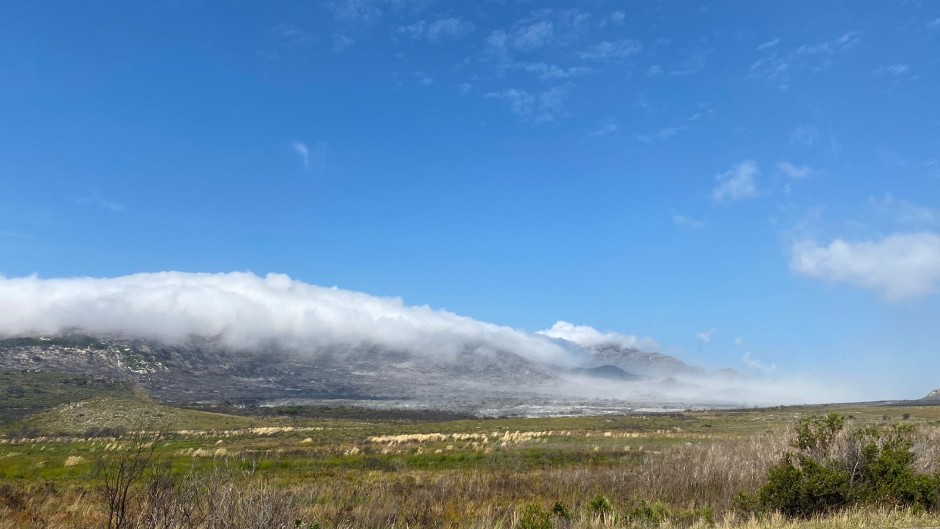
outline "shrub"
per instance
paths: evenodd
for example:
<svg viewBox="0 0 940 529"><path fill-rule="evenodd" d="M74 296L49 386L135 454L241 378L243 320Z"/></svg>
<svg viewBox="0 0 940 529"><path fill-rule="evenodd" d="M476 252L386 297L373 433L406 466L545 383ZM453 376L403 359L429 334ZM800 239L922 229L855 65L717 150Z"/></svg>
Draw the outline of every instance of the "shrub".
<svg viewBox="0 0 940 529"><path fill-rule="evenodd" d="M913 438L914 428L909 425L870 427L844 432L845 421L842 417L832 414L825 417L815 417L801 420L796 426L796 437L792 445L796 451L786 453L781 460L769 469L766 481L756 495L739 495L735 502L739 512L776 511L791 517L807 517L827 513L854 505L900 506L921 510L934 508L940 495L940 476L916 473L914 467Z"/></svg>
<svg viewBox="0 0 940 529"><path fill-rule="evenodd" d="M567 521L571 519L571 513L565 504L557 501L552 505L551 513L555 516L563 520Z"/></svg>
<svg viewBox="0 0 940 529"><path fill-rule="evenodd" d="M600 494L598 494L589 502L588 507L589 510L592 514L604 517L611 513L613 509L612 503L608 497Z"/></svg>
<svg viewBox="0 0 940 529"><path fill-rule="evenodd" d="M514 529L552 529L553 525L551 520L552 514L546 511L540 505L530 504L524 508L520 517L514 526Z"/></svg>

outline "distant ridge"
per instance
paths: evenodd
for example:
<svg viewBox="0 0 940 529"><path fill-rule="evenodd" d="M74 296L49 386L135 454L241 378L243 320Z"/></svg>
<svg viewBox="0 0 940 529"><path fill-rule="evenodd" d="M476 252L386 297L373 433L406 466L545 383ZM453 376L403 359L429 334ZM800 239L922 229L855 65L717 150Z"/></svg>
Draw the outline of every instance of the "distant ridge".
<svg viewBox="0 0 940 529"><path fill-rule="evenodd" d="M940 388L932 390L928 395L919 400L930 401L940 401Z"/></svg>

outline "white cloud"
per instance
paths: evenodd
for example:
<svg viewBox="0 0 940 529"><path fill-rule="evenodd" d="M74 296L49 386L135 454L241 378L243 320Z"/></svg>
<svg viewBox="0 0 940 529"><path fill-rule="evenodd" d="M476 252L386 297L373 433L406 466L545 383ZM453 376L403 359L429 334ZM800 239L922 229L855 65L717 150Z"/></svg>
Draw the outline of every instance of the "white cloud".
<svg viewBox="0 0 940 529"><path fill-rule="evenodd" d="M41 279L36 277L0 278L0 336L52 334L75 327L93 333L115 334L181 343L193 336L216 337L227 347L248 350L273 342L296 352L312 352L324 348L339 348L375 345L392 350L405 350L434 357L455 354L478 345L484 351L507 350L533 360L569 365L574 361L571 351L540 336L423 306L406 306L401 299L375 297L362 293L307 284L276 273L261 277L248 273L206 274L166 272L98 279L90 278Z"/></svg>
<svg viewBox="0 0 940 529"><path fill-rule="evenodd" d="M696 338L698 350L701 351L711 342L716 332L716 328L712 328L707 331L701 332L696 332Z"/></svg>
<svg viewBox="0 0 940 529"><path fill-rule="evenodd" d="M897 63L889 65L880 67L873 72L873 75L878 76L890 75L893 76L899 76L905 74L909 71L910 67L908 64Z"/></svg>
<svg viewBox="0 0 940 529"><path fill-rule="evenodd" d="M310 43L314 41L314 37L308 33L296 27L295 25L287 23L281 23L274 27L273 30L274 34L285 44L293 46L302 46Z"/></svg>
<svg viewBox="0 0 940 529"><path fill-rule="evenodd" d="M569 341L585 347L590 347L606 343L614 343L629 348L645 350L653 350L658 349L658 344L650 338L627 335L612 332L603 333L592 327L573 324L565 321L557 321L550 329L539 331L536 334Z"/></svg>
<svg viewBox="0 0 940 529"><path fill-rule="evenodd" d="M470 93L473 89L473 87L470 83L464 82L464 83L459 84L458 89L461 95L465 95Z"/></svg>
<svg viewBox="0 0 940 529"><path fill-rule="evenodd" d="M753 198L757 196L757 190L755 176L759 174L758 164L752 160L746 160L735 165L730 171L716 175L717 184L713 189L711 195L716 202L735 202Z"/></svg>
<svg viewBox="0 0 940 529"><path fill-rule="evenodd" d="M473 23L466 20L451 17L439 19L429 24L427 32L427 38L432 41L436 41L445 38L459 39L471 33L476 29Z"/></svg>
<svg viewBox="0 0 940 529"><path fill-rule="evenodd" d="M646 134L635 134L636 139L644 143L650 144L671 138L688 129L688 125L681 125L677 126L670 126L664 127L654 133Z"/></svg>
<svg viewBox="0 0 940 529"><path fill-rule="evenodd" d="M756 50L761 51L778 45L781 41L780 37L776 37L768 41L764 42L757 46Z"/></svg>
<svg viewBox="0 0 940 529"><path fill-rule="evenodd" d="M809 125L796 126L791 132L790 137L790 143L805 146L814 146L820 138L820 132L816 127Z"/></svg>
<svg viewBox="0 0 940 529"><path fill-rule="evenodd" d="M371 24L377 21L381 16L383 12L381 6L382 2L371 0L328 0L324 4L332 13L337 20L351 22L366 24Z"/></svg>
<svg viewBox="0 0 940 529"><path fill-rule="evenodd" d="M516 29L512 34L511 43L514 48L523 51L534 51L547 45L551 40L554 34L554 25L551 21L541 20Z"/></svg>
<svg viewBox="0 0 940 529"><path fill-rule="evenodd" d="M601 27L604 27L608 25L615 25L619 26L624 24L626 17L625 11L617 10L602 18L600 22Z"/></svg>
<svg viewBox="0 0 940 529"><path fill-rule="evenodd" d="M647 76L650 77L661 75L665 72L662 67L654 64L649 67L647 71Z"/></svg>
<svg viewBox="0 0 940 529"><path fill-rule="evenodd" d="M606 136L616 132L620 129L616 124L613 118L606 118L594 129L587 133L591 136Z"/></svg>
<svg viewBox="0 0 940 529"><path fill-rule="evenodd" d="M509 31L499 30L493 31L485 40L488 50L504 57L510 49L523 52L531 52L572 42L581 36L588 28L590 15L578 9L542 9L531 12L527 17L517 21Z"/></svg>
<svg viewBox="0 0 940 529"><path fill-rule="evenodd" d="M890 301L899 301L932 294L940 282L940 236L930 232L898 233L875 241L847 242L837 238L827 246L821 246L809 241L795 243L792 247L791 270L801 275L836 283L844 283L877 292Z"/></svg>
<svg viewBox="0 0 940 529"><path fill-rule="evenodd" d="M755 358L753 358L750 352L745 352L741 359L742 364L746 366L748 369L765 374L771 374L777 371L777 366L774 364L768 365Z"/></svg>
<svg viewBox="0 0 940 529"><path fill-rule="evenodd" d="M523 90L512 88L486 94L486 97L502 100L508 104L512 112L520 116L523 120L537 123L541 123L554 121L565 113L564 103L569 88L563 85L555 87L537 94L533 94Z"/></svg>
<svg viewBox="0 0 940 529"><path fill-rule="evenodd" d="M929 22L928 21L927 27L931 29L936 29L940 28L940 17L939 17L935 19Z"/></svg>
<svg viewBox="0 0 940 529"><path fill-rule="evenodd" d="M487 51L498 56L504 56L508 54L508 35L505 31L497 30L489 34L484 40Z"/></svg>
<svg viewBox="0 0 940 529"><path fill-rule="evenodd" d="M629 39L623 39L615 41L603 41L597 44L591 46L579 54L580 58L586 60L598 60L602 61L609 60L621 60L639 53L643 50L643 45L636 41Z"/></svg>
<svg viewBox="0 0 940 529"><path fill-rule="evenodd" d="M784 161L777 164L777 167L783 174L792 179L803 179L808 177L813 174L813 169L807 165L798 166L788 161Z"/></svg>
<svg viewBox="0 0 940 529"><path fill-rule="evenodd" d="M940 216L937 211L926 207L916 205L911 202L901 199L896 199L891 194L887 194L879 198L875 197L870 198L870 202L875 209L880 212L891 217L895 221L906 224L933 224Z"/></svg>
<svg viewBox="0 0 940 529"><path fill-rule="evenodd" d="M79 203L91 205L116 213L122 213L128 210L124 204L106 198L102 196L96 191L92 191L89 196L82 198L78 200Z"/></svg>
<svg viewBox="0 0 940 529"><path fill-rule="evenodd" d="M417 83L422 86L431 86L434 82L434 78L429 74L425 72L415 72L414 75Z"/></svg>
<svg viewBox="0 0 940 529"><path fill-rule="evenodd" d="M423 38L426 30L427 22L423 20L421 20L406 26L399 26L397 30L398 34L404 35L416 40Z"/></svg>
<svg viewBox="0 0 940 529"><path fill-rule="evenodd" d="M425 39L431 42L436 42L445 39L459 39L473 32L476 28L473 23L463 19L452 17L447 18L442 18L429 22L421 20L406 26L400 26L397 32L416 40L421 39Z"/></svg>
<svg viewBox="0 0 940 529"><path fill-rule="evenodd" d="M301 159L302 162L305 169L309 168L310 155L310 151L308 147L305 142L299 141L294 141L291 146Z"/></svg>
<svg viewBox="0 0 940 529"><path fill-rule="evenodd" d="M796 53L803 55L826 54L832 54L854 48L860 40L861 31L848 31L830 40L812 44L805 44L797 48Z"/></svg>
<svg viewBox="0 0 940 529"><path fill-rule="evenodd" d="M356 41L350 37L340 34L334 34L332 37L332 51L336 54L341 54L348 48L355 45Z"/></svg>
<svg viewBox="0 0 940 529"><path fill-rule="evenodd" d="M526 72L536 74L540 80L547 81L554 81L586 75L594 71L592 68L580 66L570 67L563 67L542 62L524 62L512 64L512 67L520 69Z"/></svg>
<svg viewBox="0 0 940 529"><path fill-rule="evenodd" d="M676 225L684 228L695 229L700 229L705 226L705 222L702 220L678 214L672 215L672 222Z"/></svg>

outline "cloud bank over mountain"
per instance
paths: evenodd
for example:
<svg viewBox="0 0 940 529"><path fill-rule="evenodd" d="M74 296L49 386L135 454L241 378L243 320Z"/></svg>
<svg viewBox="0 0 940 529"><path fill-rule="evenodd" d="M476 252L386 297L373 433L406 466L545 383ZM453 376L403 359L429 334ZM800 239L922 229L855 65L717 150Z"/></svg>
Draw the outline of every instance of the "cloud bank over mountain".
<svg viewBox="0 0 940 529"><path fill-rule="evenodd" d="M357 292L308 284L280 274L257 275L243 272L212 274L161 272L109 278L78 278L44 279L36 277L0 278L0 335L54 334L73 327L96 333L121 334L178 343L192 336L216 337L229 347L251 348L271 343L300 351L333 346L379 346L395 350L408 350L434 356L453 355L471 345L485 350L508 350L534 361L568 365L579 361L572 352L545 337L423 306L408 306L399 298L383 298ZM597 330L580 327L582 334L587 330L601 336Z"/></svg>
<svg viewBox="0 0 940 529"><path fill-rule="evenodd" d="M259 352L271 346L298 353L316 355L324 351L349 357L368 350L384 353L405 352L435 360L429 364L460 366L462 353L489 355L500 352L514 354L547 370L590 367L621 362L644 362L647 357L668 358L636 351L657 351L660 347L652 338L602 331L560 320L548 329L532 333L422 306L407 306L400 298L378 297L359 292L316 286L279 274L259 276L249 272L205 273L159 272L108 278L85 277L45 279L34 276L0 279L0 337L50 335L76 329L94 334L156 340L181 346L195 336L209 338L232 350ZM671 359L677 365L674 377L652 376L631 383L580 376L564 370L563 380L541 390L560 397L618 399L622 402L669 402L675 405L766 404L833 401L849 397L845 390L798 377L750 377L725 373L709 374ZM481 388L510 389L485 378L473 381ZM598 348L614 346L614 357L595 356ZM376 358L376 369L382 370L394 364ZM635 371L630 365L623 364L627 373ZM411 383L420 385L427 381L416 379Z"/></svg>

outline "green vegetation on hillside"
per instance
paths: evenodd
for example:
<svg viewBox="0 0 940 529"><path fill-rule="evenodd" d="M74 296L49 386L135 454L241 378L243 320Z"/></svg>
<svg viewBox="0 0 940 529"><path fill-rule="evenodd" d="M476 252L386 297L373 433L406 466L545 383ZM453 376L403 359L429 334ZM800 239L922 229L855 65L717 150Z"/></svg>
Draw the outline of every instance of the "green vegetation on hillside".
<svg viewBox="0 0 940 529"><path fill-rule="evenodd" d="M63 404L76 402L96 397L133 397L140 394L131 382L72 374L49 372L15 371L0 371L0 427L27 415Z"/></svg>

